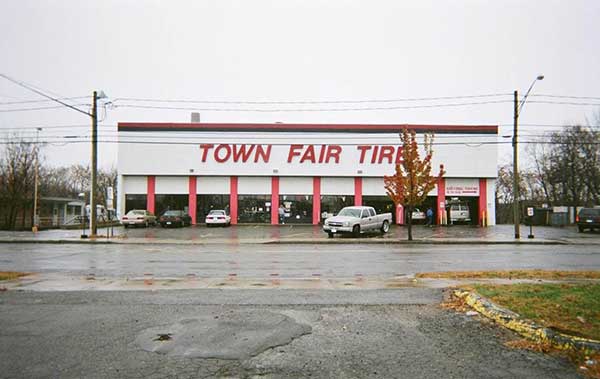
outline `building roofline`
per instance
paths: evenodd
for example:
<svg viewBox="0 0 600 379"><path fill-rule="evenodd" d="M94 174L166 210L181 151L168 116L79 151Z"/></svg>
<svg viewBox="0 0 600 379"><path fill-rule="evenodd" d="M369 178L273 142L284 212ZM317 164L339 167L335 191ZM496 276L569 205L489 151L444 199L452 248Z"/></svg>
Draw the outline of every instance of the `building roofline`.
<svg viewBox="0 0 600 379"><path fill-rule="evenodd" d="M170 131L184 132L191 131L256 132L305 132L358 133L395 133L405 129L414 130L418 133L432 132L443 134L498 134L498 125L430 125L408 124L298 124L276 123L178 123L156 122L118 122L118 132L137 132Z"/></svg>

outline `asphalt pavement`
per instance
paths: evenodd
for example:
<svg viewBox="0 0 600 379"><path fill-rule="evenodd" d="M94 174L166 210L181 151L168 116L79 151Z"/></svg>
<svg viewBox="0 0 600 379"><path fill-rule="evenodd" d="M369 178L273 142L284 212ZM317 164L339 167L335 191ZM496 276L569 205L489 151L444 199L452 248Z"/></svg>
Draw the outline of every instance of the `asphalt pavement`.
<svg viewBox="0 0 600 379"><path fill-rule="evenodd" d="M0 270L32 273L24 278L2 282L0 296L0 377L5 378L104 378L108 377L139 378L189 377L224 378L432 378L579 378L574 366L561 358L507 347L504 343L519 337L480 318L440 308L446 282L415 279L414 273L432 271L524 269L600 270L598 234L583 234L584 243L572 242L573 230L549 230L543 244L507 244L512 228L415 228L416 238L454 241L450 244L398 244L393 242L402 236L402 227L385 236L369 236L358 239L336 238L334 243L309 243L305 241L329 241L318 228L303 226L246 226L229 228L135 229L116 239L128 243L60 243L79 240L72 231L39 232L34 243L27 243L30 234L0 233Z"/></svg>
<svg viewBox="0 0 600 379"><path fill-rule="evenodd" d="M0 377L11 378L108 378L367 378L579 378L574 367L563 359L528 351L508 348L503 344L517 336L474 318L438 307L441 290L420 289L352 291L341 297L339 291L234 290L103 292L21 292L11 291L0 293Z"/></svg>

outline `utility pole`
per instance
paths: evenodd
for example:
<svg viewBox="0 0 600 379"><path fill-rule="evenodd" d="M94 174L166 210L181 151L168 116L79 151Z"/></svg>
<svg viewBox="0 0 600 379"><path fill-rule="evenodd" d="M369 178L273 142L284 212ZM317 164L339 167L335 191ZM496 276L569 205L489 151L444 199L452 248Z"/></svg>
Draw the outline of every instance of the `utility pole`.
<svg viewBox="0 0 600 379"><path fill-rule="evenodd" d="M37 233L39 226L39 219L37 207L38 203L38 193L39 171L39 146L38 148L39 140L39 133L43 128L36 128L36 142L34 152L35 150L35 166L34 189L34 193L33 216L33 221L32 232Z"/></svg>
<svg viewBox="0 0 600 379"><path fill-rule="evenodd" d="M92 121L92 127L91 140L92 144L91 151L91 168L90 203L90 237L93 238L97 236L97 221L96 198L95 200L97 183L97 92L94 90L93 95L92 111L91 115Z"/></svg>
<svg viewBox="0 0 600 379"><path fill-rule="evenodd" d="M514 125L512 145L513 147L513 197L514 199L513 204L515 236L516 240L520 238L520 214L519 203L520 197L518 163L518 118L523 107L535 83L544 79L544 75L538 75L532 83L521 101L518 100L518 91L514 90Z"/></svg>
<svg viewBox="0 0 600 379"><path fill-rule="evenodd" d="M519 108L518 95L518 91L514 90L514 124L512 144L513 148L513 216L515 236L516 240L520 238L520 220L519 199L520 198L519 189L518 157L518 139L517 139Z"/></svg>

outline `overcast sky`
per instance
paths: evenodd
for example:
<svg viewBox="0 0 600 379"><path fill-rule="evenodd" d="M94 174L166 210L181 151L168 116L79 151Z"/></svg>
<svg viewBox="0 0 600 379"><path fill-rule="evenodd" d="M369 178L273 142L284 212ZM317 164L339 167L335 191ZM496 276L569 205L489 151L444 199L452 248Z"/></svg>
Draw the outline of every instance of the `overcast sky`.
<svg viewBox="0 0 600 379"><path fill-rule="evenodd" d="M0 73L36 86L50 94L62 97L88 96L70 101L88 112L92 90L103 90L115 106L108 109L100 128L101 140L115 140L117 121L189 122L191 110L135 109L126 105L148 105L201 109L202 122L259 122L465 124L500 124L500 135L512 134L512 91L524 92L539 73L546 77L535 85L532 94L589 97L596 99L530 97L520 117L523 141L563 123L591 123L600 106L534 103L538 101L600 103L600 0L409 1L281 1L114 1L4 1L0 2ZM40 140L54 143L45 147L46 161L54 166L89 162L89 143L65 143L76 139L63 136L89 136L90 117L66 108L19 111L15 109L55 106L52 102L5 104L43 98L0 78L0 138L17 131L23 136L34 138L36 126L41 126ZM318 101L381 100L482 95L500 94L504 96L390 102L292 105L280 104L264 105L138 102L124 98L142 98L171 100L250 101ZM351 111L297 112L210 111L205 108L284 109L339 109L408 107L414 108ZM98 160L103 168L117 163L117 144L101 143ZM510 144L500 148L499 161L508 161ZM490 101L494 103L457 106L416 107Z"/></svg>

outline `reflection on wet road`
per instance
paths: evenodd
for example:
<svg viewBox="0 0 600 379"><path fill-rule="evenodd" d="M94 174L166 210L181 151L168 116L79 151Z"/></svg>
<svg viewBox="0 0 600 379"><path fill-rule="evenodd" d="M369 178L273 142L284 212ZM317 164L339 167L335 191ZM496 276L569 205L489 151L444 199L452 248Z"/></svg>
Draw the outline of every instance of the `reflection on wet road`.
<svg viewBox="0 0 600 379"><path fill-rule="evenodd" d="M348 278L357 276L382 278L409 275L419 272L457 270L552 269L574 270L579 269L600 269L600 252L597 246L577 246L469 245L363 245L357 244L309 245L119 245L38 244L2 244L0 252L0 270L6 270L77 275L87 275L91 273L99 277L142 277L149 272L155 277L168 277L181 278L191 275L200 278L220 278L234 276L238 278Z"/></svg>

